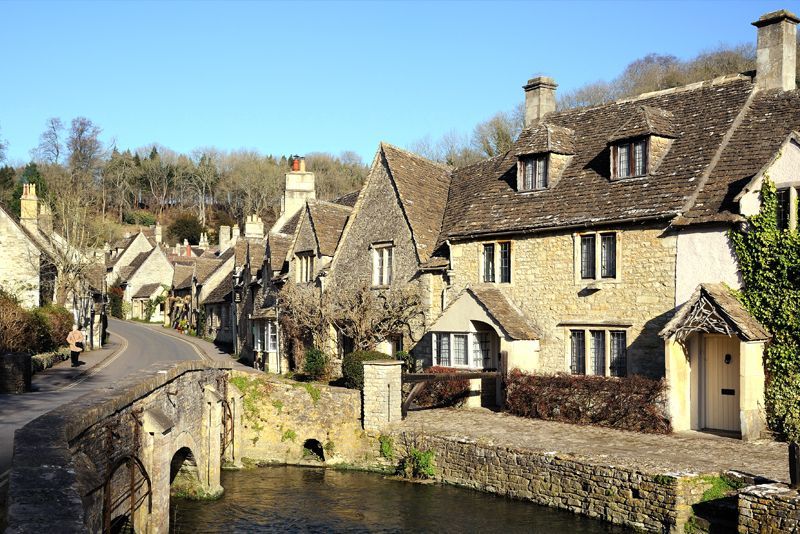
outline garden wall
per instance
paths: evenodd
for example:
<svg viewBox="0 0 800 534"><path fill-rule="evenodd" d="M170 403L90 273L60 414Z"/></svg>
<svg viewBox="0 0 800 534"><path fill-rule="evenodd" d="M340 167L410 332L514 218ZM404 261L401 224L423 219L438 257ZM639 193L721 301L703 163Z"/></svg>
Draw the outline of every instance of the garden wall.
<svg viewBox="0 0 800 534"><path fill-rule="evenodd" d="M739 513L738 530L739 534L792 533L800 531L800 493L781 484L768 484L748 488L739 493L738 505Z"/></svg>

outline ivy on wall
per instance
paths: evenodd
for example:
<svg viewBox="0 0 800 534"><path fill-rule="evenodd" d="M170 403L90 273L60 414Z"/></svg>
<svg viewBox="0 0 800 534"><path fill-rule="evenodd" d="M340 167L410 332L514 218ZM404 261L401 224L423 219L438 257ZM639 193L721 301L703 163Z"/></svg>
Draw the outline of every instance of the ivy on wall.
<svg viewBox="0 0 800 534"><path fill-rule="evenodd" d="M800 232L779 229L777 221L777 202L776 187L766 176L761 191L762 207L760 213L749 217L745 227L730 233L743 279L743 289L737 294L740 300L750 313L770 331L773 336L765 351L766 396L766 411L770 428L792 441L800 442Z"/></svg>

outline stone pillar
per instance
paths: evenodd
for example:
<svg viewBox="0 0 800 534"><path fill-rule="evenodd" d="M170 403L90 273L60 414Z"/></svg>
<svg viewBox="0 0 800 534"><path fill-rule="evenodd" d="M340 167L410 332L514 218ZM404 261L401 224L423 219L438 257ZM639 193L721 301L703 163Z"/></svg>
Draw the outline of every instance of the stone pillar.
<svg viewBox="0 0 800 534"><path fill-rule="evenodd" d="M401 421L402 417L402 362L397 360L376 360L363 362L364 382L362 398L363 406L363 428L368 431L379 431L392 423Z"/></svg>
<svg viewBox="0 0 800 534"><path fill-rule="evenodd" d="M209 497L220 495L223 491L220 481L221 459L221 443L222 397L213 386L206 385L204 389L203 418L201 424L202 428L200 450L200 458L196 458L199 478L206 492Z"/></svg>
<svg viewBox="0 0 800 534"><path fill-rule="evenodd" d="M238 388L229 382L227 386L228 390L227 392L228 396L227 401L230 407L233 421L233 442L226 459L230 461L237 467L241 467L242 449L243 436L244 430L242 422L244 408L243 403L244 396Z"/></svg>

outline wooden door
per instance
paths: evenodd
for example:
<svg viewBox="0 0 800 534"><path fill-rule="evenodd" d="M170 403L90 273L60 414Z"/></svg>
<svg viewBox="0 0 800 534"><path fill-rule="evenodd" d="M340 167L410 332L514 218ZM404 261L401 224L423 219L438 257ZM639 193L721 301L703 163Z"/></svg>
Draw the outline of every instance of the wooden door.
<svg viewBox="0 0 800 534"><path fill-rule="evenodd" d="M704 393L705 397L705 427L711 429L740 432L739 402L741 391L739 391L739 341L737 337L719 336L706 336L705 341L705 351L704 355L705 367Z"/></svg>

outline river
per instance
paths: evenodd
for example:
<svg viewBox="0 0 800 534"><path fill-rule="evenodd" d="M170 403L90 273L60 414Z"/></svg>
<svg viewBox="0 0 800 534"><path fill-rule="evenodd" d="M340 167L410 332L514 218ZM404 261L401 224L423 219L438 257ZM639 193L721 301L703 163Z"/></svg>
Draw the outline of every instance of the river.
<svg viewBox="0 0 800 534"><path fill-rule="evenodd" d="M451 486L413 484L390 479L371 473L314 468L290 467L268 467L251 470L222 471L222 484L226 492L220 500L208 502L173 499L171 514L171 532L180 534L199 533L282 532L493 532L561 533L578 534L623 533L632 531L567 512Z"/></svg>

